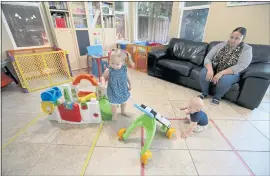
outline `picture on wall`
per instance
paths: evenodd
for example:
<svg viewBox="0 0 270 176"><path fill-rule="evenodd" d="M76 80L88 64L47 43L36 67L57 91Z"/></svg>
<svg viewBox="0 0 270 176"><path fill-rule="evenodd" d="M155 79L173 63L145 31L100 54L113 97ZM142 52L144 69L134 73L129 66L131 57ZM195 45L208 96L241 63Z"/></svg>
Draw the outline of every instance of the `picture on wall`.
<svg viewBox="0 0 270 176"><path fill-rule="evenodd" d="M270 2L260 2L256 1L258 2L246 1L229 1L231 2L227 2L227 6L231 7L234 6L238 6L253 5L266 4L270 4Z"/></svg>

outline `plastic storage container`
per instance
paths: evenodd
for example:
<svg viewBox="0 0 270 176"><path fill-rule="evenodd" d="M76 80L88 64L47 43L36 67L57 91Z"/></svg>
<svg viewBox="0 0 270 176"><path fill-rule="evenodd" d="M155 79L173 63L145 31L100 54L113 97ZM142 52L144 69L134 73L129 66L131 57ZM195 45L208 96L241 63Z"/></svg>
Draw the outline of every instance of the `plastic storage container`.
<svg viewBox="0 0 270 176"><path fill-rule="evenodd" d="M149 42L143 41L134 41L133 43L137 44L136 45L149 46Z"/></svg>

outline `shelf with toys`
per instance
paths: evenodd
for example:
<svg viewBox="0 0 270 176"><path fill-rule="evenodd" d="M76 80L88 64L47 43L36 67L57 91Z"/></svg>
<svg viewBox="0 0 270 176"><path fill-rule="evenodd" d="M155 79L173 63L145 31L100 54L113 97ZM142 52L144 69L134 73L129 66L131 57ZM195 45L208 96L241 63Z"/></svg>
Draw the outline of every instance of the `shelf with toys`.
<svg viewBox="0 0 270 176"><path fill-rule="evenodd" d="M80 2L63 2L65 1L57 2L49 2L51 1L43 3L47 12L47 16L52 32L55 43L58 47L66 50L70 53L71 67L72 71L74 71L87 68L87 52L86 48L92 45L101 44L104 51L105 50L110 50L116 47L116 32L114 16L114 2L100 2L96 1Z"/></svg>

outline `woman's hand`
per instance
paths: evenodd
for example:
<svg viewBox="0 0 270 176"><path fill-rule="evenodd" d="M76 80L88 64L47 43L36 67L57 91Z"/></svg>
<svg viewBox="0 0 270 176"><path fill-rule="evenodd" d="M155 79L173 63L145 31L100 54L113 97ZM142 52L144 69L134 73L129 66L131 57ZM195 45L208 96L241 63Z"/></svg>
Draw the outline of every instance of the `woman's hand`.
<svg viewBox="0 0 270 176"><path fill-rule="evenodd" d="M206 77L206 80L210 82L212 81L214 75L213 70L214 69L208 69Z"/></svg>
<svg viewBox="0 0 270 176"><path fill-rule="evenodd" d="M220 79L223 75L223 74L224 73L220 72L219 73L215 75L212 82L215 84L217 84Z"/></svg>
<svg viewBox="0 0 270 176"><path fill-rule="evenodd" d="M212 64L206 64L205 67L207 70L206 78L205 79L210 82L212 81L214 74Z"/></svg>

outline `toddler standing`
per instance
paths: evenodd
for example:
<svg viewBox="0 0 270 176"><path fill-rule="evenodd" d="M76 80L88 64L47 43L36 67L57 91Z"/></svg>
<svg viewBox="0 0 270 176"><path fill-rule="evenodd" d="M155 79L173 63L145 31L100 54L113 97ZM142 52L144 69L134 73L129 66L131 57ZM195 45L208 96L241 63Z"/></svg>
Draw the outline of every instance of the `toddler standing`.
<svg viewBox="0 0 270 176"><path fill-rule="evenodd" d="M107 88L107 92L108 100L111 104L112 109L113 119L116 119L117 113L117 105L121 105L121 114L127 116L125 109L127 100L130 98L131 83L127 67L125 63L127 59L133 68L134 64L129 53L119 49L115 49L117 50L113 50L110 56L109 64L109 68L106 69L103 74L101 78L101 86L103 90L105 87L105 82L108 81Z"/></svg>

